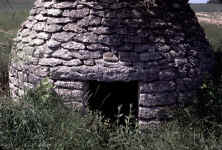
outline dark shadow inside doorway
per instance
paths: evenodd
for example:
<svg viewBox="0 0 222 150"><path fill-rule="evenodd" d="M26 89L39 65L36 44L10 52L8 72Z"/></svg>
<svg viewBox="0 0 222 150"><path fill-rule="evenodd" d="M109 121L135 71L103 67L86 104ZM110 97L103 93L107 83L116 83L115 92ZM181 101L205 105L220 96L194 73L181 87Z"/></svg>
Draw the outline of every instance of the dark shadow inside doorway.
<svg viewBox="0 0 222 150"><path fill-rule="evenodd" d="M106 82L90 81L89 84L89 90L91 94L91 95L88 101L88 105L91 110L101 112L105 119L108 119L112 121L117 121L115 120L119 119L119 121L124 122L124 121L129 115L135 119L136 119L138 112L138 82L134 81L130 82Z"/></svg>

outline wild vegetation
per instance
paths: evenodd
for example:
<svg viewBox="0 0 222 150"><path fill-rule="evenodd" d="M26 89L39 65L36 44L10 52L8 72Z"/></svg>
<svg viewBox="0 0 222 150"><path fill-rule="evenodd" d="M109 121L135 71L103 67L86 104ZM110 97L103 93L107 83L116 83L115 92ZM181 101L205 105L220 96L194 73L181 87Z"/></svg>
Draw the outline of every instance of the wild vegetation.
<svg viewBox="0 0 222 150"><path fill-rule="evenodd" d="M219 103L214 104L213 95L209 95L212 87L203 86L204 95L211 99L204 99L207 100L212 100L212 103L207 103L211 106L198 105L198 109L192 108L187 108L187 110L177 110L178 119L163 125L155 129L139 129L137 126L131 127L128 117L125 121L126 125L122 126L117 123L111 124L100 120L103 118L98 114L90 114L84 116L66 107L61 103L61 99L55 96L53 92L50 92L51 85L45 79L38 88L33 91L30 91L24 96L19 104L13 102L3 98L0 102L0 137L0 146L4 149L14 150L15 149L21 150L26 149L54 149L59 150L80 149L90 149L101 150L105 149L132 150L143 150L149 149L158 150L167 149L165 150L208 149L221 149L222 145L221 126L217 116L213 112ZM209 112L204 111L207 107Z"/></svg>
<svg viewBox="0 0 222 150"><path fill-rule="evenodd" d="M26 8L26 6L21 6L13 11L5 11L4 15L0 12L0 149L7 150L21 150L28 149L45 150L49 149L64 150L75 149L84 150L88 149L95 150L113 149L122 150L145 150L149 149L154 150L185 150L189 149L194 150L217 150L222 149L222 81L221 75L222 71L221 67L222 61L222 26L213 24L201 23L211 44L215 51L215 56L216 62L214 75L213 79L206 80L200 89L198 96L193 98L194 104L186 109L181 109L175 110L176 120L166 123L155 129L139 129L136 123L132 126L130 120L132 116L125 117L125 125L120 125L117 121L111 124L98 113L92 113L90 112L86 115L76 112L64 106L61 99L50 90L52 86L47 80L43 80L39 86L35 89L28 91L26 95L22 97L20 103L16 103L7 96L8 92L8 71L9 55L12 44L12 40L16 33L18 26L24 18L28 15L28 11L20 8Z"/></svg>

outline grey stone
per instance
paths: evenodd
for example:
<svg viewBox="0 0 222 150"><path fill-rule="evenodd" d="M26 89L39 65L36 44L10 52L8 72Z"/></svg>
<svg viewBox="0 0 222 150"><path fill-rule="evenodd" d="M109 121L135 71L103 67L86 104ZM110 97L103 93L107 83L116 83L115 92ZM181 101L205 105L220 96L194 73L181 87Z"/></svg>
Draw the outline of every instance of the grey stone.
<svg viewBox="0 0 222 150"><path fill-rule="evenodd" d="M138 54L134 52L119 52L119 59L124 62L126 61L127 62L137 62L138 60Z"/></svg>
<svg viewBox="0 0 222 150"><path fill-rule="evenodd" d="M40 0L36 0L34 3L35 8L43 7L43 4L45 3L41 3L45 1Z"/></svg>
<svg viewBox="0 0 222 150"><path fill-rule="evenodd" d="M118 47L119 51L128 52L129 50L129 52L133 51L137 52L137 51L134 47L134 45L129 43L129 44L126 45L122 45Z"/></svg>
<svg viewBox="0 0 222 150"><path fill-rule="evenodd" d="M110 27L92 27L87 29L90 31L91 31L96 34L102 34L100 35L105 34L109 34L114 33L108 28Z"/></svg>
<svg viewBox="0 0 222 150"><path fill-rule="evenodd" d="M76 81L57 81L53 84L57 87L70 89L74 89L83 90L84 88L85 83L84 82Z"/></svg>
<svg viewBox="0 0 222 150"><path fill-rule="evenodd" d="M61 43L57 41L51 39L47 42L47 46L50 48L58 48L59 47Z"/></svg>
<svg viewBox="0 0 222 150"><path fill-rule="evenodd" d="M52 1L46 2L48 1L44 2L44 8L51 8L54 2Z"/></svg>
<svg viewBox="0 0 222 150"><path fill-rule="evenodd" d="M103 54L103 60L110 62L115 62L119 61L118 57L116 56L111 52L107 52Z"/></svg>
<svg viewBox="0 0 222 150"><path fill-rule="evenodd" d="M48 9L47 12L48 15L54 16L58 16L62 15L63 11L59 9Z"/></svg>
<svg viewBox="0 0 222 150"><path fill-rule="evenodd" d="M59 59L53 58L43 58L39 60L39 64L43 66L50 66L54 67L55 66L62 65L63 61Z"/></svg>
<svg viewBox="0 0 222 150"><path fill-rule="evenodd" d="M34 16L35 14L36 16L37 12L35 8L32 8L30 11L30 15Z"/></svg>
<svg viewBox="0 0 222 150"><path fill-rule="evenodd" d="M122 67L105 67L101 70L103 70L102 74L103 76L103 80L106 81L125 81L125 82L129 81L138 77L136 73L134 74L133 72L130 76L131 69L129 67L125 67L121 66ZM111 64L116 65L118 63L113 63ZM135 75L137 76L132 76ZM110 64L112 63L108 63Z"/></svg>
<svg viewBox="0 0 222 150"><path fill-rule="evenodd" d="M35 74L31 74L31 73L27 75L28 81L28 83L33 84L35 86L40 83L41 79L40 77Z"/></svg>
<svg viewBox="0 0 222 150"><path fill-rule="evenodd" d="M95 51L95 52L83 50L81 50L79 51L80 57L80 59L97 59L102 58L102 55L100 51Z"/></svg>
<svg viewBox="0 0 222 150"><path fill-rule="evenodd" d="M89 15L89 9L87 8L83 8L85 9L71 10L65 10L63 14L63 16L67 17L78 18L83 18Z"/></svg>
<svg viewBox="0 0 222 150"><path fill-rule="evenodd" d="M165 37L159 37L155 38L154 42L156 43L165 44L166 42L164 38Z"/></svg>
<svg viewBox="0 0 222 150"><path fill-rule="evenodd" d="M72 58L72 53L69 51L65 49L60 49L52 53L52 57L59 58L65 60L71 60Z"/></svg>
<svg viewBox="0 0 222 150"><path fill-rule="evenodd" d="M67 42L71 40L74 35L74 33L64 32L58 32L60 33L56 33L52 35L52 39L53 39L60 42Z"/></svg>
<svg viewBox="0 0 222 150"><path fill-rule="evenodd" d="M105 35L100 35L96 41L102 44L104 44L109 46L113 45L111 46L120 46L121 44L119 39L114 37L115 36L112 37L111 35L110 37Z"/></svg>
<svg viewBox="0 0 222 150"><path fill-rule="evenodd" d="M136 45L135 50L137 52L144 52L155 51L155 47L149 44L145 44L147 45Z"/></svg>
<svg viewBox="0 0 222 150"><path fill-rule="evenodd" d="M176 104L177 94L172 92L173 93L159 93L151 94L153 93L149 94L140 94L139 101L139 105L141 105L145 107L163 106L169 105Z"/></svg>
<svg viewBox="0 0 222 150"><path fill-rule="evenodd" d="M83 62L81 60L77 59L73 59L69 61L65 61L62 63L66 66L79 66L83 64Z"/></svg>
<svg viewBox="0 0 222 150"><path fill-rule="evenodd" d="M21 44L24 43L22 44L29 43L29 45L33 45L33 43L32 38L29 36L27 37L22 38L22 41L21 42L23 43L19 43L17 44L18 48L19 49L23 47L24 45ZM30 44L31 42L32 44Z"/></svg>
<svg viewBox="0 0 222 150"><path fill-rule="evenodd" d="M140 90L142 93L146 93L159 92L167 92L174 91L176 89L176 85L175 82L171 81L155 81L157 82L149 83L141 85Z"/></svg>
<svg viewBox="0 0 222 150"><path fill-rule="evenodd" d="M75 90L60 88L56 88L55 90L58 95L62 97L65 102L76 101L80 101L82 96L83 92L82 90Z"/></svg>
<svg viewBox="0 0 222 150"><path fill-rule="evenodd" d="M43 57L46 56L47 56L53 52L53 50L47 47L49 46L46 45L42 45L44 46L39 46L34 50L39 51L40 55L44 56ZM46 55L44 55L44 54L45 54Z"/></svg>
<svg viewBox="0 0 222 150"><path fill-rule="evenodd" d="M23 38L29 36L30 32L30 30L29 29L25 29L21 31L21 35Z"/></svg>
<svg viewBox="0 0 222 150"><path fill-rule="evenodd" d="M85 45L81 43L77 43L77 42L72 41L67 43L62 44L62 47L66 49L75 50L80 50L85 49Z"/></svg>
<svg viewBox="0 0 222 150"><path fill-rule="evenodd" d="M187 59L185 58L180 58L182 59L176 58L175 61L175 66L177 67L183 65L187 63Z"/></svg>
<svg viewBox="0 0 222 150"><path fill-rule="evenodd" d="M174 71L173 70L167 69L168 70L163 70L159 71L159 79L164 81L165 80L169 80L167 81L175 79L176 75Z"/></svg>
<svg viewBox="0 0 222 150"><path fill-rule="evenodd" d="M77 21L77 20L78 19L74 20L78 22L76 23L77 25L78 26L82 28L87 28L89 25L89 17L85 18L87 19L83 18L85 19L81 19Z"/></svg>
<svg viewBox="0 0 222 150"><path fill-rule="evenodd" d="M25 91L23 90L18 90L18 95L20 96L24 95Z"/></svg>
<svg viewBox="0 0 222 150"><path fill-rule="evenodd" d="M29 61L30 61L30 64L34 65L38 65L39 59L40 58L36 58L32 57Z"/></svg>
<svg viewBox="0 0 222 150"><path fill-rule="evenodd" d="M60 24L69 23L73 21L69 18L61 18L63 17L58 18L54 17L55 18L51 17L49 17L48 16L47 23L52 24Z"/></svg>
<svg viewBox="0 0 222 150"><path fill-rule="evenodd" d="M39 21L43 21L47 20L47 17L45 17L41 14L39 14L35 16L35 19Z"/></svg>
<svg viewBox="0 0 222 150"><path fill-rule="evenodd" d="M48 76L49 74L49 68L44 66L32 66L32 68L31 69L34 74L38 75L38 76L43 78Z"/></svg>
<svg viewBox="0 0 222 150"><path fill-rule="evenodd" d="M139 10L134 9L132 10L133 16L140 18L142 16L141 12L137 11Z"/></svg>
<svg viewBox="0 0 222 150"><path fill-rule="evenodd" d="M99 44L89 44L88 46L87 44L87 49L91 51L98 51L99 50L104 51L108 51L111 49L107 46L106 46Z"/></svg>
<svg viewBox="0 0 222 150"><path fill-rule="evenodd" d="M42 32L36 35L38 37L36 38L48 40L50 38L50 34L48 33Z"/></svg>
<svg viewBox="0 0 222 150"><path fill-rule="evenodd" d="M94 66L95 65L95 61L92 59L87 59L89 60L85 60L83 61L84 65L89 66Z"/></svg>
<svg viewBox="0 0 222 150"><path fill-rule="evenodd" d="M39 31L44 31L44 29L46 25L46 23L44 22L40 22L36 24L35 24L33 28L34 30Z"/></svg>
<svg viewBox="0 0 222 150"><path fill-rule="evenodd" d="M19 86L18 81L20 81L16 79L14 75L12 78L11 76L10 85L14 87L18 87Z"/></svg>
<svg viewBox="0 0 222 150"><path fill-rule="evenodd" d="M105 17L106 11L105 13L102 9L101 11L97 10L99 11L91 11L90 14L91 15L103 18Z"/></svg>
<svg viewBox="0 0 222 150"><path fill-rule="evenodd" d="M141 53L139 57L140 57L140 61L148 62L149 61L156 61L162 58L162 57L159 52L154 52L156 51L152 52L149 52Z"/></svg>
<svg viewBox="0 0 222 150"><path fill-rule="evenodd" d="M168 52L170 50L170 46L166 45L159 47L159 50L163 52Z"/></svg>
<svg viewBox="0 0 222 150"><path fill-rule="evenodd" d="M26 27L30 29L32 28L35 29L33 28L34 26L37 22L38 21L28 21L30 20L26 21L20 26Z"/></svg>
<svg viewBox="0 0 222 150"><path fill-rule="evenodd" d="M102 63L101 62L99 62L101 64L103 65L103 67L110 68L111 70L112 68L117 68L120 69L120 63L117 62L105 61L102 60ZM121 68L123 68L121 67ZM98 61L97 61L98 62Z"/></svg>
<svg viewBox="0 0 222 150"><path fill-rule="evenodd" d="M139 107L139 118L143 119L141 120L147 120L145 119L150 120L152 119L157 120L166 120L173 117L172 116L170 113L170 108L168 107L157 107L151 108L143 107Z"/></svg>
<svg viewBox="0 0 222 150"><path fill-rule="evenodd" d="M80 3L76 5L77 11L78 9L82 9L86 6L83 5L85 4L83 3L84 4Z"/></svg>
<svg viewBox="0 0 222 150"><path fill-rule="evenodd" d="M95 44L93 43L98 43L98 35L97 35L93 33L82 33L84 34L79 34L74 37L74 40L83 42L89 44L93 44L91 43Z"/></svg>
<svg viewBox="0 0 222 150"><path fill-rule="evenodd" d="M51 78L54 80L69 80L76 79L74 80L79 80L85 75L83 75L80 73L74 70L74 72L72 67L63 66L60 66L60 67L51 68L50 70Z"/></svg>
<svg viewBox="0 0 222 150"><path fill-rule="evenodd" d="M24 84L25 81L26 83L27 79L27 74L24 72L19 72L17 74L18 76L21 80L20 79L19 84Z"/></svg>
<svg viewBox="0 0 222 150"><path fill-rule="evenodd" d="M47 10L46 9L42 9L42 11L41 9L39 13L45 15L47 15Z"/></svg>
<svg viewBox="0 0 222 150"><path fill-rule="evenodd" d="M36 34L37 36L37 32L35 31L31 31L30 34L29 38L32 39L32 40L37 38Z"/></svg>
<svg viewBox="0 0 222 150"><path fill-rule="evenodd" d="M24 85L24 89L33 89L34 87L35 86L29 83L26 83L25 81Z"/></svg>
<svg viewBox="0 0 222 150"><path fill-rule="evenodd" d="M32 55L33 51L34 53L35 48L30 46L26 46L28 47L24 47L23 50L27 55Z"/></svg>
<svg viewBox="0 0 222 150"><path fill-rule="evenodd" d="M100 17L93 16L89 16L88 21L88 25L91 26L99 26L101 24L102 20L102 18Z"/></svg>
<svg viewBox="0 0 222 150"><path fill-rule="evenodd" d="M41 39L36 39L32 41L34 45L38 46L43 44L45 41Z"/></svg>
<svg viewBox="0 0 222 150"><path fill-rule="evenodd" d="M64 32L65 31L72 31L78 33L85 33L87 30L78 26L78 25L75 24L77 23L70 23L68 24L63 27Z"/></svg>
<svg viewBox="0 0 222 150"><path fill-rule="evenodd" d="M71 2L66 1L64 2L56 3L52 5L53 8L62 9L73 8L75 5L75 1L74 3L70 1Z"/></svg>
<svg viewBox="0 0 222 150"><path fill-rule="evenodd" d="M61 25L51 24L46 24L45 28L44 29L45 32L48 32L53 33L61 30L62 28L62 26Z"/></svg>

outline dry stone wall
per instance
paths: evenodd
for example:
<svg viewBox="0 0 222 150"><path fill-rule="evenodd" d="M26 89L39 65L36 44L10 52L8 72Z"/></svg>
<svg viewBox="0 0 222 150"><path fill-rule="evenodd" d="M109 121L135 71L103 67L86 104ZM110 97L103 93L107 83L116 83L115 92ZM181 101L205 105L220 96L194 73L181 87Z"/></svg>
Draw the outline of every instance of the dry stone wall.
<svg viewBox="0 0 222 150"><path fill-rule="evenodd" d="M173 106L180 104L188 103L196 88L200 85L204 73L208 72L212 66L212 51L202 29L198 23L194 13L190 8L186 1L172 0L166 2L159 0L155 0L156 4L148 9L145 4L138 0L72 0L74 1L62 0L55 1L47 0L37 0L34 5L27 20L22 24L15 40L12 52L12 59L10 67L10 87L12 96L17 97L23 95L25 89L34 87L43 78L48 77L55 86L55 90L59 95L66 96L65 103L69 103L75 105L81 103L83 90L87 85L87 81L94 80L107 82L120 81L124 82L133 81L138 81L139 87L139 106L138 117L141 124L146 123L152 120L161 120L161 112L165 112Z"/></svg>

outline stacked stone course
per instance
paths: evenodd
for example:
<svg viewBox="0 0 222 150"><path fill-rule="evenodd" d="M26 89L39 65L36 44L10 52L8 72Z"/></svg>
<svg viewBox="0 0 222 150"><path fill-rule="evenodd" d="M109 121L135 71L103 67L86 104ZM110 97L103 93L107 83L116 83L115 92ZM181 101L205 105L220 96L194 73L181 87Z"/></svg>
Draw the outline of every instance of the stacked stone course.
<svg viewBox="0 0 222 150"><path fill-rule="evenodd" d="M25 89L34 87L43 78L48 77L55 86L55 91L60 95L65 96L65 103L73 105L77 105L81 104L82 96L84 89L90 80L107 82L122 81L120 82L138 81L139 87L139 96L138 100L139 104L138 117L141 124L154 120L161 120L161 113L166 111L175 105L188 103L196 88L200 85L204 73L209 71L212 65L212 52L208 42L205 38L205 35L196 18L186 1L172 0L165 2L161 0L156 0L157 5L148 9L137 0L72 0L74 1L62 0L55 1L47 0L37 0L34 5L27 20L22 24L17 36L12 52L12 59L10 67L10 87L12 96L17 97L23 95Z"/></svg>

